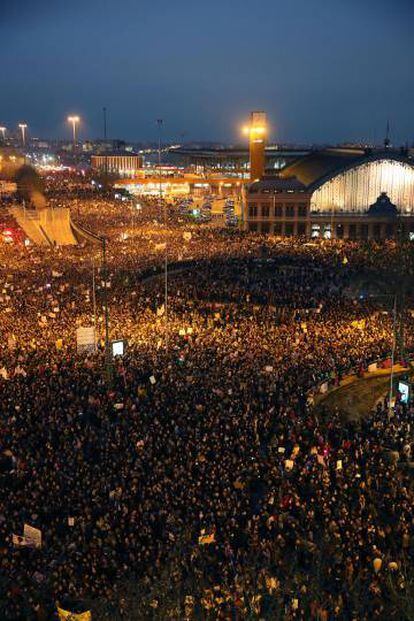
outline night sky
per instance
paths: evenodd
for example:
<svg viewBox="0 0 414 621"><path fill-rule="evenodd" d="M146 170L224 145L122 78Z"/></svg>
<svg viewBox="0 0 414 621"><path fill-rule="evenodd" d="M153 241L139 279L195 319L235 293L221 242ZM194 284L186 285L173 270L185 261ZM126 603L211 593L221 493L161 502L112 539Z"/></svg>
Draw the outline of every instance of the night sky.
<svg viewBox="0 0 414 621"><path fill-rule="evenodd" d="M0 123L12 128L21 120L29 123L31 134L49 137L69 137L69 130L64 121L68 114L77 112L83 119L81 137L97 137L102 135L102 106L108 107L108 132L110 136L133 140L151 140L157 137L155 118L164 118L164 140L212 140L236 142L240 140L240 128L252 109L267 110L272 126L271 139L300 143L332 143L345 140L382 141L386 124L390 117L393 142L397 144L414 141L414 3L404 0L212 0L157 0L0 0L0 63L1 70Z"/></svg>

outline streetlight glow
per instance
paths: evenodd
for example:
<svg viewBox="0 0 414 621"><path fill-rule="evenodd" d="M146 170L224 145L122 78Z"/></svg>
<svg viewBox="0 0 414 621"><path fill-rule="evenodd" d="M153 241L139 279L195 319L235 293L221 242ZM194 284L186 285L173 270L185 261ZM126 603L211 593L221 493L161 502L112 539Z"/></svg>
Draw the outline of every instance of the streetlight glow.
<svg viewBox="0 0 414 621"><path fill-rule="evenodd" d="M23 146L25 146L26 140L26 134L27 124L25 123L21 123L17 126L20 128L22 136L22 142Z"/></svg>
<svg viewBox="0 0 414 621"><path fill-rule="evenodd" d="M243 134L248 136L251 134L262 135L266 133L267 129L265 126L246 125L242 127L242 132Z"/></svg>
<svg viewBox="0 0 414 621"><path fill-rule="evenodd" d="M67 117L67 121L72 124L73 142L74 150L76 146L76 133L77 125L80 121L80 117L76 115L72 115Z"/></svg>

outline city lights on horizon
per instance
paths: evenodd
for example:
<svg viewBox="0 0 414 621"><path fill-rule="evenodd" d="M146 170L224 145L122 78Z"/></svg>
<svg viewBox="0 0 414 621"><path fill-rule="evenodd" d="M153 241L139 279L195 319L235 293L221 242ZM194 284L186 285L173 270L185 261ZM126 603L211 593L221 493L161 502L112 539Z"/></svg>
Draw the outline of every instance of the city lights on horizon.
<svg viewBox="0 0 414 621"><path fill-rule="evenodd" d="M266 122L263 124L257 124L251 122L242 126L241 129L242 134L248 137L256 137L257 139L264 138L269 132L269 128ZM66 121L71 128L72 134L72 140L74 144L77 144L79 129L82 119L80 115L76 114L70 114L66 117ZM17 123L17 126L20 131L23 144L26 144L28 124L25 122ZM0 127L0 137L4 142L6 139L7 127L4 125ZM175 148L173 145L171 148Z"/></svg>
<svg viewBox="0 0 414 621"><path fill-rule="evenodd" d="M258 137L263 136L268 133L268 125L256 125L253 123L244 125L240 128L242 133L247 136L254 134ZM71 127L73 140L75 143L78 137L79 126L82 120L79 114L71 114L66 117L67 122ZM22 122L17 125L22 135L22 139L25 143L28 124ZM6 137L7 127L5 126L0 126L0 136L4 141Z"/></svg>

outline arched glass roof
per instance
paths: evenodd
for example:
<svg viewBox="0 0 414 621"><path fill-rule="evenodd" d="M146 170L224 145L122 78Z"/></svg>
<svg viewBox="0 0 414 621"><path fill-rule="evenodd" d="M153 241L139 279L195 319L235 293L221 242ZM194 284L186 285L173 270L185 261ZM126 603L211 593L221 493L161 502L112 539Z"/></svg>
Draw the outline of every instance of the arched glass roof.
<svg viewBox="0 0 414 621"><path fill-rule="evenodd" d="M321 213L335 211L349 213L365 213L382 192L386 192L390 199L402 213L414 213L414 168L410 163L395 159L385 157L360 163L350 167L327 179L316 188L311 198L311 211Z"/></svg>

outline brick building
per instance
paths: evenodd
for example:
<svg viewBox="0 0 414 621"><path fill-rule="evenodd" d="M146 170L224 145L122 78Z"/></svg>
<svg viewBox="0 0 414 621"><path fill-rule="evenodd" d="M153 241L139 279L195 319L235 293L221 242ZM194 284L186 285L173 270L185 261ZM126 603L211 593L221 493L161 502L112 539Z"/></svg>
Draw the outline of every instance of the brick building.
<svg viewBox="0 0 414 621"><path fill-rule="evenodd" d="M247 231L258 232L284 236L310 236L310 203L311 195L303 184L295 178L266 177L259 181L254 182L247 188L244 219Z"/></svg>

